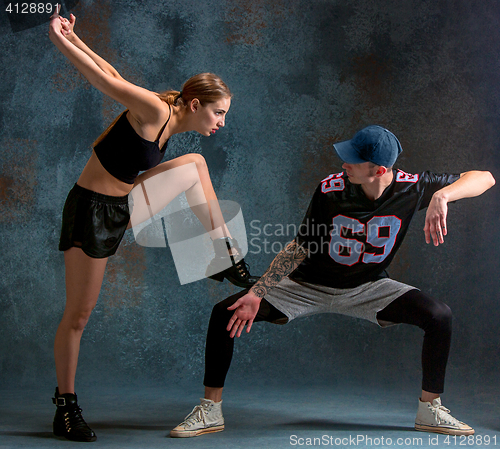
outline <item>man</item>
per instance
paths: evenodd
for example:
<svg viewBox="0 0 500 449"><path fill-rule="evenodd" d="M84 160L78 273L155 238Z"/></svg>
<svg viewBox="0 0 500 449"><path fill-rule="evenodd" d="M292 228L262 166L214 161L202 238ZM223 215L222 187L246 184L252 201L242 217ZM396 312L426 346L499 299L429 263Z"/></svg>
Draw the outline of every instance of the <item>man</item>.
<svg viewBox="0 0 500 449"><path fill-rule="evenodd" d="M249 333L254 321L265 321L283 324L301 316L325 312L339 313L369 320L383 327L391 324L404 323L418 326L424 330L422 357L422 390L415 422L415 430L456 435L471 435L475 432L470 426L454 418L441 403L440 395L443 391L445 373L451 338L451 312L446 304L428 296L414 287L389 279L385 271L403 240L413 215L419 210L427 207L424 231L426 243L443 244L446 233L447 202L480 195L496 183L490 172L469 171L460 175L438 175L428 172L412 175L392 168L402 150L398 139L389 131L379 126L370 126L358 132L351 140L335 144L334 148L343 162L344 172L330 175L322 180L315 192L296 239L277 255L264 275L253 287L227 299L214 306L209 325L206 347L205 396L181 424L171 431L172 437L189 437L224 430L224 422L221 409L222 388L231 360L235 334L238 338L244 329Z"/></svg>

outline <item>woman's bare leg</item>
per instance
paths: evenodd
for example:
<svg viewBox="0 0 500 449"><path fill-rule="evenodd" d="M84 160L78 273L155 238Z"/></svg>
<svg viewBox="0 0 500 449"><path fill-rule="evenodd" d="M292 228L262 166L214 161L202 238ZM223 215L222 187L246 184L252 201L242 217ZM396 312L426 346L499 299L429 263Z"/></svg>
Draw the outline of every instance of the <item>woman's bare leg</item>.
<svg viewBox="0 0 500 449"><path fill-rule="evenodd" d="M222 215L216 195L211 182L205 159L200 154L189 154L167 162L163 163L139 176L131 193L134 201L134 207L131 219L131 226L141 223L159 212L179 194L185 192L190 207L213 239L230 236Z"/></svg>
<svg viewBox="0 0 500 449"><path fill-rule="evenodd" d="M80 345L81 336L99 296L107 260L107 258L101 259L95 259L88 256L79 248L74 247L64 252L66 273L66 307L57 331L54 346L54 352L58 385L60 394L75 393L74 385Z"/></svg>
<svg viewBox="0 0 500 449"><path fill-rule="evenodd" d="M205 387L205 392L204 397L205 399L209 399L215 402L220 402L222 399L222 394L223 388Z"/></svg>

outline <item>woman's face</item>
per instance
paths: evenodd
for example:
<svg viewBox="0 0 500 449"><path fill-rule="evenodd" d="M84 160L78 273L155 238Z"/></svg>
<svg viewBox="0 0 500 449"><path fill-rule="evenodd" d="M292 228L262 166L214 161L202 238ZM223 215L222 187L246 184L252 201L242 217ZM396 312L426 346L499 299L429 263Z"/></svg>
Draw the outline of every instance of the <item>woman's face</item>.
<svg viewBox="0 0 500 449"><path fill-rule="evenodd" d="M228 96L212 103L207 103L204 107L198 102L192 104L192 109L195 114L195 130L203 135L208 136L215 133L218 129L225 126L225 117L230 107L231 100Z"/></svg>

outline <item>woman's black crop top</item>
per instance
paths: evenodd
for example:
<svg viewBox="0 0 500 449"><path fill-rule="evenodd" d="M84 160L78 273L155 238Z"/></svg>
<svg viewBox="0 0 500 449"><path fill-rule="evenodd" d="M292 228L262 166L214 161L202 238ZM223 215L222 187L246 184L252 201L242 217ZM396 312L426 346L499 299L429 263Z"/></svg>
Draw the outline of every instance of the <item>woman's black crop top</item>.
<svg viewBox="0 0 500 449"><path fill-rule="evenodd" d="M153 142L145 139L138 135L126 117L128 110L126 110L121 115L105 136L94 146L94 151L103 167L112 175L123 182L130 184L134 184L136 178L141 171L145 171L158 165L163 158L168 143L168 139L160 150L159 144L159 138ZM167 122L164 124L159 134L160 137L170 118L170 114Z"/></svg>

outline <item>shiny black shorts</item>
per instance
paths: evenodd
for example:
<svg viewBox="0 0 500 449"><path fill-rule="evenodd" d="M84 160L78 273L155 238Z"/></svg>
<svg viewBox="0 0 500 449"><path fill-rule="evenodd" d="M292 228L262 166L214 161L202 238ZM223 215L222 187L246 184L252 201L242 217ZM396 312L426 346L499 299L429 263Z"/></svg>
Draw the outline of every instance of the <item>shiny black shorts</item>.
<svg viewBox="0 0 500 449"><path fill-rule="evenodd" d="M115 254L124 234L130 219L128 200L128 195L120 197L105 195L88 190L76 184L69 193L64 207L61 233L59 245L59 250L65 251L72 247L79 247L91 258L105 258Z"/></svg>

